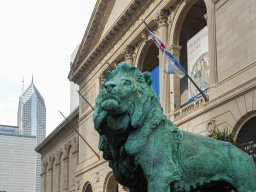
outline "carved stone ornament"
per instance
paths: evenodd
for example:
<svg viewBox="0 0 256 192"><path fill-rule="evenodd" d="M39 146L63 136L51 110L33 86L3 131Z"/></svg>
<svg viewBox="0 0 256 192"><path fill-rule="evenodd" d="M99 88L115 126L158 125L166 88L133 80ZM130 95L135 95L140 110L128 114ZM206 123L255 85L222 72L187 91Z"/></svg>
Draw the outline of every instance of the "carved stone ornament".
<svg viewBox="0 0 256 192"><path fill-rule="evenodd" d="M125 58L129 58L133 57L134 51L135 49L133 45L130 45L126 46L124 54L125 56Z"/></svg>
<svg viewBox="0 0 256 192"><path fill-rule="evenodd" d="M106 80L102 87L101 91L97 97L93 119L95 129L100 135L98 148L103 152L103 156L108 162L118 182L122 185L128 187L130 192L188 192L197 190L219 181L223 181L231 185L236 192L256 192L256 171L255 164L247 154L231 144L181 130L166 117L154 92L152 86L152 80L149 72L142 73L136 68L125 63L121 63L112 71L106 73Z"/></svg>
<svg viewBox="0 0 256 192"><path fill-rule="evenodd" d="M215 120L210 120L212 121L208 122L207 129L207 133L210 134L211 134L215 131L216 127Z"/></svg>
<svg viewBox="0 0 256 192"><path fill-rule="evenodd" d="M167 24L168 16L169 15L167 10L163 9L161 9L158 14L157 17L158 24L159 26L163 24Z"/></svg>

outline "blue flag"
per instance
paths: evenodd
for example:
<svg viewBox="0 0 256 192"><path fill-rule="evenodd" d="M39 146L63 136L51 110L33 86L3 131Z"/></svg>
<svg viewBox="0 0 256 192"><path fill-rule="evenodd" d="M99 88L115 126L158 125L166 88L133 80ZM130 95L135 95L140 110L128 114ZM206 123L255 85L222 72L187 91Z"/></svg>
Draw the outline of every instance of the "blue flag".
<svg viewBox="0 0 256 192"><path fill-rule="evenodd" d="M168 60L167 65L166 63L165 69L164 71L169 74L175 73L179 75L180 78L184 77L186 73L186 71L176 59L171 53L165 46L161 41L153 32L149 31L149 36L151 36L153 40L156 45L166 56Z"/></svg>

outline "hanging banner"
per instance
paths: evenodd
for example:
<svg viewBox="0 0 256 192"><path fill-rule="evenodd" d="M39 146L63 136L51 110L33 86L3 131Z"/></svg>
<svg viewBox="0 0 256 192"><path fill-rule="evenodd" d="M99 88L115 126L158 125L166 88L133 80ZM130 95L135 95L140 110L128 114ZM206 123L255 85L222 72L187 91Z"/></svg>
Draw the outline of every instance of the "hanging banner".
<svg viewBox="0 0 256 192"><path fill-rule="evenodd" d="M207 26L206 26L190 39L188 40L187 45L188 70L188 73L202 91L207 91L209 86L209 72L208 51L208 30ZM199 92L193 84L189 81L188 82L188 94L190 100L192 98L199 94Z"/></svg>

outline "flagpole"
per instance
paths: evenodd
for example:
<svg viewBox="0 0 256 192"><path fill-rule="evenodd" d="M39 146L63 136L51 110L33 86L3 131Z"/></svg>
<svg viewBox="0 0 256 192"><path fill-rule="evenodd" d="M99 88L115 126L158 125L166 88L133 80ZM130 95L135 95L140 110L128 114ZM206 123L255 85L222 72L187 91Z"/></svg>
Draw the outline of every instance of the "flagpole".
<svg viewBox="0 0 256 192"><path fill-rule="evenodd" d="M115 69L108 63L110 62L106 61L105 62L110 68L111 70Z"/></svg>
<svg viewBox="0 0 256 192"><path fill-rule="evenodd" d="M209 99L208 98L204 93L198 86L194 81L188 74L189 73L185 73L185 74L193 84L198 90L203 97L206 103Z"/></svg>
<svg viewBox="0 0 256 192"><path fill-rule="evenodd" d="M97 157L99 160L100 158L100 157L96 152L84 138L76 129L75 127L71 126L73 129L80 137L86 144L94 153ZM63 114L60 110L59 112L63 117L67 122L68 120Z"/></svg>
<svg viewBox="0 0 256 192"><path fill-rule="evenodd" d="M151 31L150 27L148 25L145 21L144 19L143 22L145 25L148 31Z"/></svg>
<svg viewBox="0 0 256 192"><path fill-rule="evenodd" d="M188 73L184 71L186 77L187 76L189 79L197 89L203 97L206 103L209 99L208 98L204 93L198 86L194 81L188 74ZM147 23L146 23L144 19L142 19L142 20L146 27L149 32L151 32L150 28ZM174 59L176 60L175 57Z"/></svg>
<svg viewBox="0 0 256 192"><path fill-rule="evenodd" d="M80 90L77 91L79 95L83 98L90 107L94 110L94 108L90 103L79 91Z"/></svg>

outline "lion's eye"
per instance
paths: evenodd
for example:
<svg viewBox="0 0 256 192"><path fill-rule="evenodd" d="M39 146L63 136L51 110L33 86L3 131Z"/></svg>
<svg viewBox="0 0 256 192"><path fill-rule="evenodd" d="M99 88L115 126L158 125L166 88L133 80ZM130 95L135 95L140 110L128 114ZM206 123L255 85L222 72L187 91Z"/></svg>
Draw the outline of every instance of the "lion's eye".
<svg viewBox="0 0 256 192"><path fill-rule="evenodd" d="M131 85L132 82L130 80L126 79L124 81L124 85Z"/></svg>

